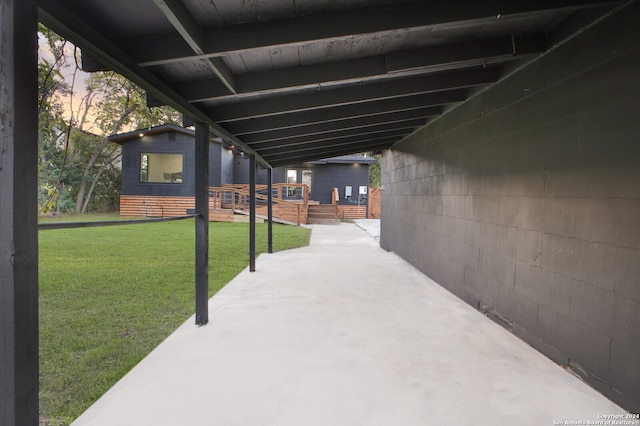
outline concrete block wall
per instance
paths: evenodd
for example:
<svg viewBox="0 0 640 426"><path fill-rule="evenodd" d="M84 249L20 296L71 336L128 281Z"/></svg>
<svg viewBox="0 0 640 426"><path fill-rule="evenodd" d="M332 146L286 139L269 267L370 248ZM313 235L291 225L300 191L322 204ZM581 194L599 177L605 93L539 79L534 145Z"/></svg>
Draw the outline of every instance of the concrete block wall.
<svg viewBox="0 0 640 426"><path fill-rule="evenodd" d="M453 293L487 313L554 360L573 369L596 388L629 410L640 411L640 24L640 2L633 2L600 22L442 116L384 154L382 162L382 247L399 254Z"/></svg>

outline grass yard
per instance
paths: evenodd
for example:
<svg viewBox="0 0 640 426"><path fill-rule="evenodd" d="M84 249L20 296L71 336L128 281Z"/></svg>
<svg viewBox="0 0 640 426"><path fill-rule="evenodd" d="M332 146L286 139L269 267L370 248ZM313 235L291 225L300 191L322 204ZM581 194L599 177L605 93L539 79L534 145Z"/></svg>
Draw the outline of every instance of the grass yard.
<svg viewBox="0 0 640 426"><path fill-rule="evenodd" d="M194 312L194 220L120 226L39 231L40 351L40 400L42 425L67 425L79 415ZM214 294L248 265L248 225L237 223L210 223L210 295ZM274 224L274 251L307 245L310 233L308 229ZM267 224L259 224L256 231L257 253L267 252ZM92 218L83 216L71 220L86 221ZM107 220L102 215L94 220Z"/></svg>

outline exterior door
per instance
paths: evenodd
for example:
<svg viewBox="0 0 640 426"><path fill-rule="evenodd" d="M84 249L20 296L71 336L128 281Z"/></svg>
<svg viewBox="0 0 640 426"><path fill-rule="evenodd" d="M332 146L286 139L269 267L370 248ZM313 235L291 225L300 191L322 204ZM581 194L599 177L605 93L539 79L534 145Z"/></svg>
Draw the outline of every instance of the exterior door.
<svg viewBox="0 0 640 426"><path fill-rule="evenodd" d="M296 169L288 169L286 172L287 176L286 174L287 183L290 184L294 184L298 183L298 174ZM296 187L294 186L290 186L292 187L287 187L287 197L295 197L296 193Z"/></svg>

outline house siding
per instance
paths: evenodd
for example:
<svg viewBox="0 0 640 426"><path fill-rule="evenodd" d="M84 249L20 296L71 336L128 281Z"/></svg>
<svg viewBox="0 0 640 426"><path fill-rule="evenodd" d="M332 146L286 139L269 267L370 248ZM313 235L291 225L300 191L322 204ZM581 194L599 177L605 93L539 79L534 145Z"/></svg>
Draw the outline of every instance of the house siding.
<svg viewBox="0 0 640 426"><path fill-rule="evenodd" d="M195 186L194 137L189 135L170 131L146 136L124 142L122 146L122 195L159 196L195 196ZM140 182L140 166L141 156L145 153L183 154L183 182L178 184L150 183ZM233 156L227 154L227 150L223 149L219 143L211 141L210 146L209 173L211 186L219 186L224 183L228 183L229 170L232 166Z"/></svg>
<svg viewBox="0 0 640 426"><path fill-rule="evenodd" d="M243 184L248 185L249 183L250 170L249 163L250 163L249 159L241 155L235 155L234 158L233 183L238 184Z"/></svg>
<svg viewBox="0 0 640 426"><path fill-rule="evenodd" d="M220 186L226 184L230 184L234 183L234 156L232 151L219 147L221 148L220 169L220 185L211 185L214 186Z"/></svg>
<svg viewBox="0 0 640 426"><path fill-rule="evenodd" d="M338 188L340 197L339 204L344 205L358 205L358 186L369 186L369 167L367 163L355 164L332 163L322 164L307 163L309 164L299 164L283 167L274 168L272 172L273 183L287 183L287 170L296 169L300 183L302 170L312 170L312 185L310 198L323 204L332 204L331 195L333 188ZM236 161L236 183L248 183L248 160L238 157ZM259 168L257 178L257 184L267 184L266 171ZM345 196L345 186L352 186L352 196L348 200ZM366 197L360 198L360 204L366 204Z"/></svg>
<svg viewBox="0 0 640 426"><path fill-rule="evenodd" d="M211 143L210 146L209 173L210 186L219 187L228 184L233 183L233 179L234 157L232 151L226 149L219 143Z"/></svg>
<svg viewBox="0 0 640 426"><path fill-rule="evenodd" d="M382 248L396 252L453 293L492 316L557 362L573 366L587 381L620 404L637 413L640 408L640 128L640 30L640 3L635 2L495 85L432 122L382 156Z"/></svg>
<svg viewBox="0 0 640 426"><path fill-rule="evenodd" d="M367 164L321 164L323 165L297 166L298 170L308 169L313 171L312 179L311 198L323 204L332 204L331 194L334 188L338 188L339 194L339 205L358 205L366 204L366 197L359 198L358 191L360 186L364 186L368 188L369 182L369 168ZM345 186L352 186L352 195L349 199L345 197Z"/></svg>
<svg viewBox="0 0 640 426"><path fill-rule="evenodd" d="M210 186L218 187L222 185L222 170L220 166L222 159L223 150L220 144L210 144L209 161L209 178Z"/></svg>

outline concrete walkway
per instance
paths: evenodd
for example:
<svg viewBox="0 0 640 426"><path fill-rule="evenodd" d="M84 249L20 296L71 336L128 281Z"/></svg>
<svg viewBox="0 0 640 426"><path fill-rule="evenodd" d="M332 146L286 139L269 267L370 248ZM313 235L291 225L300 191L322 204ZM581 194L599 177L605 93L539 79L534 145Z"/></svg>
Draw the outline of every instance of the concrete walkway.
<svg viewBox="0 0 640 426"><path fill-rule="evenodd" d="M535 425L563 424L565 420L598 421L604 416L622 414L623 410L496 324L433 282L395 255L381 250L373 237L354 224L314 225L310 247L259 256L256 273L243 272L210 300L211 323L197 328L192 317L76 421L73 425L225 425Z"/></svg>

